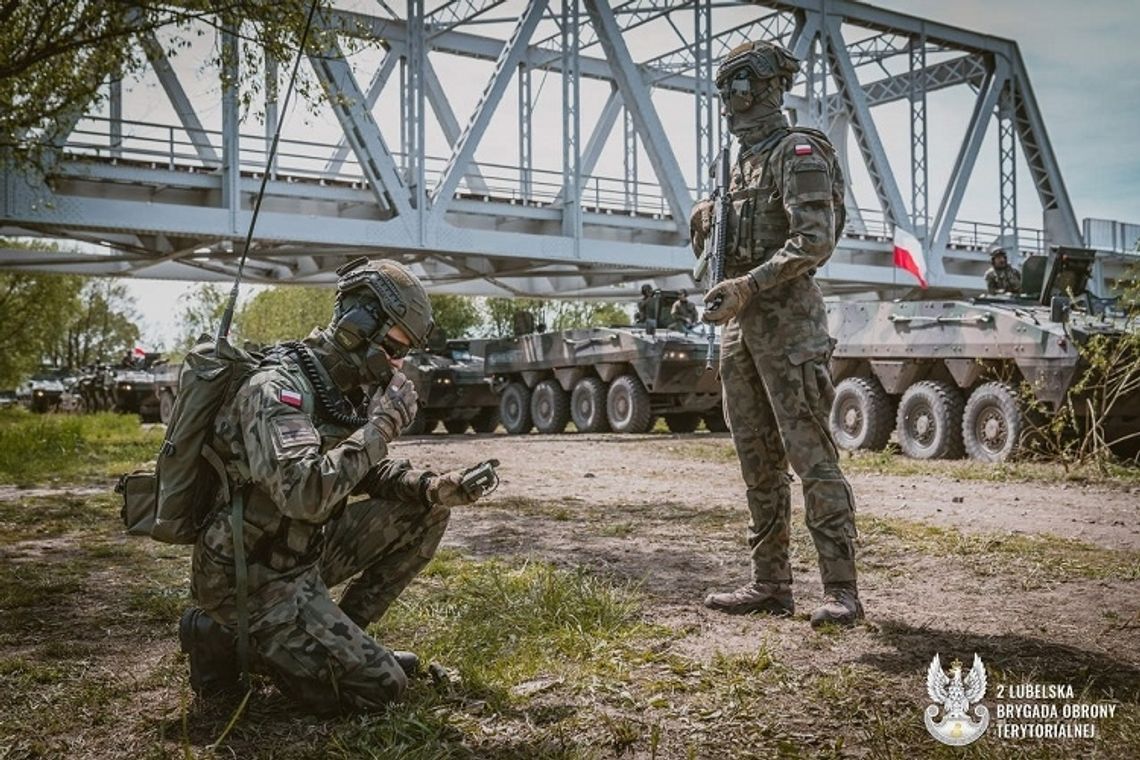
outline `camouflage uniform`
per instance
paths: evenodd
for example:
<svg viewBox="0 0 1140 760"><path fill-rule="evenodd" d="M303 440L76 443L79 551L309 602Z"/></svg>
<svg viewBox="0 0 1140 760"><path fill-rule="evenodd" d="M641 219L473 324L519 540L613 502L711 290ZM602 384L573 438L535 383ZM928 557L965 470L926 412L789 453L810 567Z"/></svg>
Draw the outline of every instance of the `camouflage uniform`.
<svg viewBox="0 0 1140 760"><path fill-rule="evenodd" d="M984 276L988 293L1006 292L1015 294L1020 292L1021 284L1021 275L1019 270L1009 264L1000 268L992 266L986 271Z"/></svg>
<svg viewBox="0 0 1140 760"><path fill-rule="evenodd" d="M789 553L790 492L789 463L803 483L807 524L817 550L824 584L854 584L856 577L854 558L854 498L839 466L828 422L834 392L827 367L833 343L828 334L822 294L812 275L834 251L837 230L835 204L842 204L842 175L832 148L823 135L781 130L744 150L734 169L730 188L732 204L726 277L737 277L751 273L760 290L723 331L720 366L727 419L742 468L751 518L748 535L754 583L790 583Z"/></svg>
<svg viewBox="0 0 1140 760"><path fill-rule="evenodd" d="M698 314L696 306L690 301L686 300L678 300L671 306L671 315L675 321L679 321L686 326L690 326L696 323L698 319Z"/></svg>
<svg viewBox="0 0 1140 760"><path fill-rule="evenodd" d="M376 709L401 696L407 678L389 650L367 635L363 628L383 615L385 610L432 557L446 528L450 510L442 506L428 506L423 473L412 470L407 462L387 459L387 444L371 423L352 431L314 416L315 390L299 367L289 359L262 367L244 384L216 421L214 446L226 464L231 489L243 488L245 495L243 530L247 561L252 669L271 675L282 691L318 712ZM200 535L193 556L192 595L213 619L232 627L237 623L234 591L236 582L229 498L222 503ZM338 604L331 599L328 588L350 580ZM349 495L368 496L348 503Z"/></svg>

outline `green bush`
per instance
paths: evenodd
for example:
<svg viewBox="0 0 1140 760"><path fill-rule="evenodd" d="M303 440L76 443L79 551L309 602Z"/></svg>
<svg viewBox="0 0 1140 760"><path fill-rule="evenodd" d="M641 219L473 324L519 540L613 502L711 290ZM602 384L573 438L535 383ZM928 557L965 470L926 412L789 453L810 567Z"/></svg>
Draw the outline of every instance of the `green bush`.
<svg viewBox="0 0 1140 760"><path fill-rule="evenodd" d="M67 477L99 477L129 470L153 458L162 439L162 430L157 428L143 428L136 416L106 413L80 415L32 414L23 409L0 410L0 483L32 484Z"/></svg>

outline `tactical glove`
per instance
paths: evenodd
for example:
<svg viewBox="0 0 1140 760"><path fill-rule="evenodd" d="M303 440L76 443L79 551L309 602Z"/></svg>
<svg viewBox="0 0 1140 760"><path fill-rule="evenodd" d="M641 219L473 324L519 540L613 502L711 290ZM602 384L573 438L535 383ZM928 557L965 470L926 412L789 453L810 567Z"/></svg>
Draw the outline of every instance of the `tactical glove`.
<svg viewBox="0 0 1140 760"><path fill-rule="evenodd" d="M449 507L466 505L474 503L480 496L467 493L462 487L461 483L463 476L463 471L458 470L438 475L433 475L427 485L427 498L430 504Z"/></svg>
<svg viewBox="0 0 1140 760"><path fill-rule="evenodd" d="M758 290L755 280L749 274L739 277L723 281L711 289L705 296L706 309L703 316L704 321L719 325L725 323L738 314Z"/></svg>
<svg viewBox="0 0 1140 760"><path fill-rule="evenodd" d="M708 199L700 200L693 208L690 217L690 233L692 247L695 255L700 256L703 251L705 242L712 225L713 202Z"/></svg>
<svg viewBox="0 0 1140 760"><path fill-rule="evenodd" d="M401 372L396 371L387 387L373 395L368 408L369 422L380 431L382 437L390 443L414 420L418 406L418 399L414 384Z"/></svg>

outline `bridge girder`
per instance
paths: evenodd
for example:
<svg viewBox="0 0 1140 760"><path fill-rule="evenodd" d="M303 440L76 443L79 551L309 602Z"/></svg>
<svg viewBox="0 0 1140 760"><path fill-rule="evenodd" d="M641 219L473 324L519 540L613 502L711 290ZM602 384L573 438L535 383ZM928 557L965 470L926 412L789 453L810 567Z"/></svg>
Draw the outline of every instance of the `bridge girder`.
<svg viewBox="0 0 1140 760"><path fill-rule="evenodd" d="M778 38L804 58L803 77L786 100L797 119L830 129L846 162L861 161L871 179L871 204L849 194L849 232L819 279L832 293L910 287L891 265L888 242L894 226L913 228L925 213L926 187L906 201L891 167L925 160L926 146L884 142L876 107L954 87L972 92L976 103L949 183L938 196L939 211L930 229L916 229L931 258L932 285L977 289L986 261L980 250L1016 216L1008 191L992 225L973 225L965 237L956 215L1002 91L1003 157L1009 157L1015 135L1042 204L1044 230L1013 230L1025 252L1053 243L1079 244L1080 233L1021 57L1014 42L847 0L759 0L754 18L742 23L719 23L720 2L655 0L529 0L504 38L485 33L506 23L493 15L501 0L453 0L403 17L334 10L320 17L327 50L308 59L341 128L334 143L287 138L291 154L311 155L313 162L279 160L271 172L251 254L250 279L265 282L323 282L342 261L361 253L395 256L411 263L439 290L500 295L605 295L641 279L688 283L687 213L694 191L702 190L711 136L720 132L707 79L710 61L748 37ZM55 131L60 148L45 177L8 166L0 183L0 234L50 237L103 246L106 250L63 254L0 250L0 267L189 279L229 277L260 178L257 146L268 138L240 133L232 100L220 132L205 128L176 68L152 35L139 40L178 121L157 126L124 116L119 94L110 119L88 113ZM581 115L575 87L563 87L564 166L556 170L535 168L532 140L536 98L529 75L560 78L567 72L608 84L609 95L594 123L568 129ZM488 61L495 65L473 114L457 116L440 71L445 59ZM512 81L526 79L516 108L520 158L515 164L477 160L481 139L514 99L502 97ZM397 66L414 67L405 79L401 150L392 150L376 115L385 85ZM384 50L364 88L336 40L347 34ZM626 37L649 24L667 24L678 44L636 58ZM692 145L671 109L659 104L666 97L690 97L697 105L695 166L682 161ZM596 174L621 115L625 114L625 177ZM425 101L447 143L442 161L429 153L424 139ZM574 51L560 50L563 33L550 27L559 16L582 19ZM913 133L932 140L925 126L926 108L911 108ZM580 15L565 16L569 2L584 4ZM680 29L709 30L698 40ZM162 129L168 140L139 137ZM890 64L911 57L905 70ZM855 149L846 155L848 129Z"/></svg>

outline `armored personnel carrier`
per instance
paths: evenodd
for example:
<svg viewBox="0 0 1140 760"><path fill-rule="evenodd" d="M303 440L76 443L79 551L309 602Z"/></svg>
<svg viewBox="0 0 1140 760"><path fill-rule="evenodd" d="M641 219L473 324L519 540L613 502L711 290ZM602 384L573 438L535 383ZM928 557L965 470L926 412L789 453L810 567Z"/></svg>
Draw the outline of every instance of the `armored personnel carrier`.
<svg viewBox="0 0 1140 760"><path fill-rule="evenodd" d="M655 291L645 309L645 320L631 327L573 329L553 332L533 332L533 317L516 322L516 338L489 342L486 348L484 369L500 396L499 415L504 428L511 434L527 434L533 427L544 433L561 433L572 419L579 432L643 433L651 429L657 416L663 416L672 432L693 432L704 418L711 429L723 429L717 372L706 369L709 348L703 331L690 331L672 321L671 307L678 297L677 291ZM719 358L714 348L713 367Z"/></svg>
<svg viewBox="0 0 1140 760"><path fill-rule="evenodd" d="M31 411L37 413L42 413L58 410L65 391L65 386L64 382L68 375L66 370L45 366L29 379L17 387L16 394L18 401Z"/></svg>
<svg viewBox="0 0 1140 760"><path fill-rule="evenodd" d="M841 301L828 304L829 330L838 340L831 367L837 390L829 423L838 445L847 450L883 448L894 431L904 454L919 459L968 457L985 462L1001 462L1016 454L1025 442L1027 406L1021 390L1026 383L1045 410L1057 410L1083 368L1080 349L1093 335L1122 336L1128 322L1111 301L1095 297L1086 290L1095 252L1074 248L1053 248L1048 256L1032 256L1024 264L1021 293L958 298L886 302ZM1140 429L1140 394L1133 394L1114 405L1106 439Z"/></svg>
<svg viewBox="0 0 1140 760"><path fill-rule="evenodd" d="M157 363L150 368L153 379L155 396L157 397L159 419L163 424L168 424L173 413L174 403L177 393L181 368L180 364L163 361Z"/></svg>
<svg viewBox="0 0 1140 760"><path fill-rule="evenodd" d="M403 372L415 384L419 400L419 409L415 419L404 433L413 435L433 432L441 421L449 434L461 434L472 428L478 433L492 433L499 425L499 399L492 390L490 379L484 376L483 359L472 352L472 342L468 340L448 340L436 339L426 349L411 352L404 361Z"/></svg>
<svg viewBox="0 0 1140 760"><path fill-rule="evenodd" d="M80 402L79 407L81 411L91 412L110 411L113 407L113 396L114 374L111 368L103 364L92 364L84 367L79 373L75 382L73 392L77 394Z"/></svg>
<svg viewBox="0 0 1140 760"><path fill-rule="evenodd" d="M128 355L112 370L114 380L111 387L112 409L120 413L138 413L143 422L157 422L160 418L159 400L155 392L155 381L150 369L151 365L161 358L161 354L153 353L138 356Z"/></svg>

